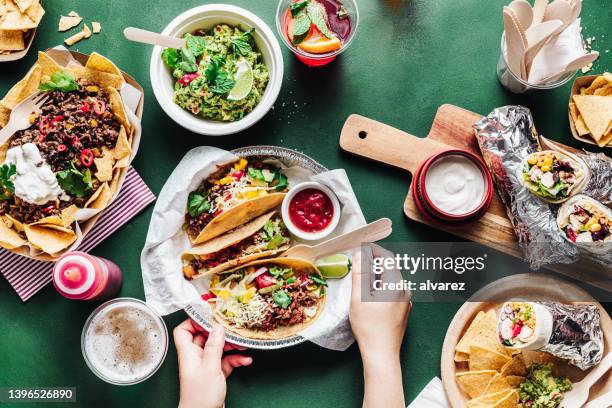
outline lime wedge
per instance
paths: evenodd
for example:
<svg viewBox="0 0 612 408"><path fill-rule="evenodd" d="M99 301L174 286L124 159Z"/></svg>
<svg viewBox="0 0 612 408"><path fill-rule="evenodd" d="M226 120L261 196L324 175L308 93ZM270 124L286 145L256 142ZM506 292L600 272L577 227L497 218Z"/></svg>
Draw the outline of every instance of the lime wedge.
<svg viewBox="0 0 612 408"><path fill-rule="evenodd" d="M253 86L254 77L253 76L253 72L249 63L245 60L240 60L237 64L237 71L235 75L235 84L234 86L228 95L227 99L236 101L240 100L244 98L250 93Z"/></svg>
<svg viewBox="0 0 612 408"><path fill-rule="evenodd" d="M351 264L350 260L347 255L343 254L337 254L321 258L320 258L315 261L315 264L319 269L325 278L341 278L347 275L350 269Z"/></svg>

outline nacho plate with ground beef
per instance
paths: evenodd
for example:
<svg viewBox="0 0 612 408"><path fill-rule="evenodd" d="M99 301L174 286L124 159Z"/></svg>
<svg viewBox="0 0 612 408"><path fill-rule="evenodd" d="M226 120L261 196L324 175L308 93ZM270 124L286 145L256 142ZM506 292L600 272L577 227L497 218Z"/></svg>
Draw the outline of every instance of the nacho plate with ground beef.
<svg viewBox="0 0 612 408"><path fill-rule="evenodd" d="M25 78L15 85L0 102L0 127L6 126L12 110L35 93L47 94L48 98L38 112L34 112L29 116L30 127L15 133L6 140L0 141L0 246L17 253L42 260L52 260L78 245L83 236L89 232L102 212L117 195L138 145L140 134L139 120L142 113L142 99L134 115L125 106L120 91L126 82L142 94L142 88L131 78L118 69L111 61L96 53L89 56L50 49L47 53L40 52L37 63L30 69Z"/></svg>

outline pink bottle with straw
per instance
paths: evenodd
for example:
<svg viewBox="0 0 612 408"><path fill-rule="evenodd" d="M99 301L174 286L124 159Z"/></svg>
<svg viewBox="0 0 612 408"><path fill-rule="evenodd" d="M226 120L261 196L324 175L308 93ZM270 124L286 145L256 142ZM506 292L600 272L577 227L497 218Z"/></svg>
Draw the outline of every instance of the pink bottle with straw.
<svg viewBox="0 0 612 408"><path fill-rule="evenodd" d="M81 300L101 300L110 298L119 292L122 282L122 273L119 267L114 263L106 259L93 256L83 252L75 251L64 254L56 263L53 272L53 283L58 292L67 298Z"/></svg>

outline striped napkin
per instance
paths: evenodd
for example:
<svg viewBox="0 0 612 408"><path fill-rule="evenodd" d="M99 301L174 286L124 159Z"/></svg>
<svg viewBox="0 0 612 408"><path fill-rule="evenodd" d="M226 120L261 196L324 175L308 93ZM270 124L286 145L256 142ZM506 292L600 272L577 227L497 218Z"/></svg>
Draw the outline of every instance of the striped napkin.
<svg viewBox="0 0 612 408"><path fill-rule="evenodd" d="M114 201L104 211L92 229L83 240L78 250L88 252L135 216L149 204L155 200L155 196L148 187L134 168L130 166L120 192ZM24 303L51 281L53 263L34 260L10 252L0 248L0 272L7 280Z"/></svg>

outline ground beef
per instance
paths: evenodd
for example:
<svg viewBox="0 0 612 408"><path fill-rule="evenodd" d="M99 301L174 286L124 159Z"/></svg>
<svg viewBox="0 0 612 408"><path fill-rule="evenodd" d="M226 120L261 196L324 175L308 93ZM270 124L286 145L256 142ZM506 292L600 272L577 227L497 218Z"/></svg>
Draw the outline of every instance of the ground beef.
<svg viewBox="0 0 612 408"><path fill-rule="evenodd" d="M309 291L305 288L308 284L312 284L312 280L304 278L301 284L298 280L291 284L285 284L281 289L285 290L292 298L292 302L286 309L279 306L273 301L271 296L265 297L270 305L270 309L265 319L257 329L265 331L273 330L281 326L289 326L301 323L307 320L303 308L314 306L317 302L317 298Z"/></svg>

